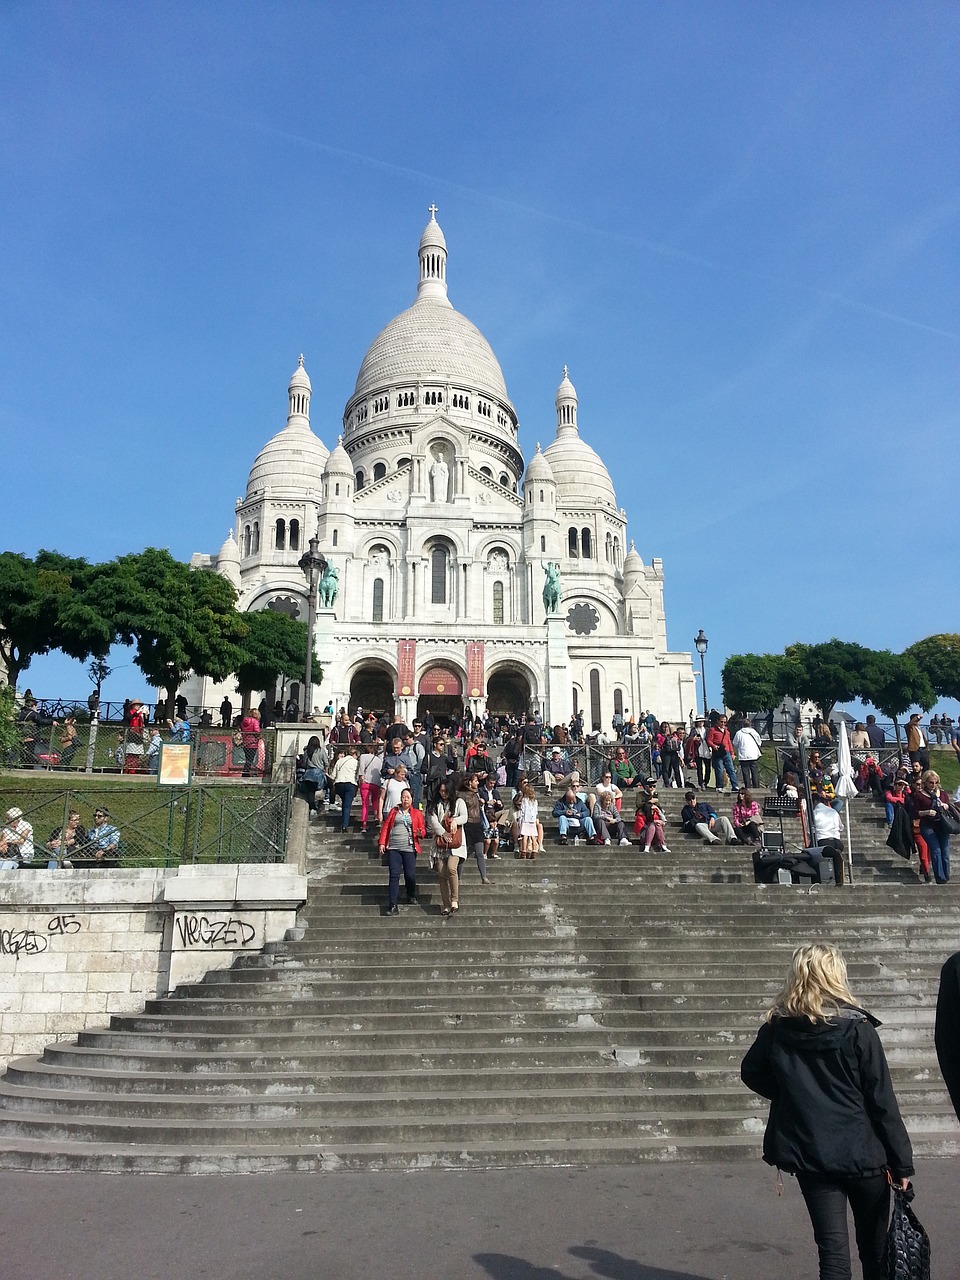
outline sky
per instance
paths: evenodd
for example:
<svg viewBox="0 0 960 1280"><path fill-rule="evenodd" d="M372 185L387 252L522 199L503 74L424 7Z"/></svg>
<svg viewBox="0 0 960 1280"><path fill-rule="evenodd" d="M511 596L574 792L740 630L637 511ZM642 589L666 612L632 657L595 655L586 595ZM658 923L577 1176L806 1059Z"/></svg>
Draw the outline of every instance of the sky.
<svg viewBox="0 0 960 1280"><path fill-rule="evenodd" d="M957 51L960 9L956 3L684 1L330 2L36 3L5 0L0 9L0 426L8 489L0 510L0 547L33 555L41 546L99 561L155 544L184 559L220 547L257 451L286 421L286 386L301 351L313 383L312 427L332 449L364 353L385 324L414 301L419 237L434 201L447 242L450 299L487 337L503 368L526 458L555 435L554 395L565 363L578 392L580 433L606 461L640 555L663 558L669 647L688 651L699 628L708 635L707 690L715 704L725 657L833 637L897 651L925 635L958 629L960 291ZM56 655L35 660L22 682L48 696L85 696L90 687L80 665ZM147 692L128 652L118 652L106 697Z"/></svg>

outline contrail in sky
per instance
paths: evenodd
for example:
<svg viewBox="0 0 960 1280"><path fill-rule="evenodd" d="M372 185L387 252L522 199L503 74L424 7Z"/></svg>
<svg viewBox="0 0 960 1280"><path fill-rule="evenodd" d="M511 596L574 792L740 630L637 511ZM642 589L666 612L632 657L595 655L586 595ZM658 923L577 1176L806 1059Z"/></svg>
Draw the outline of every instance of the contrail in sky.
<svg viewBox="0 0 960 1280"><path fill-rule="evenodd" d="M779 278L744 266L721 262L648 238L619 232L594 223L588 224L537 208L442 177L258 122L220 115L225 122L241 125L359 164L451 191L580 232L595 235L659 255L712 270L740 274L762 282L809 295L937 336L960 342L960 335L859 301L837 291L820 289L792 280ZM956 212L959 203L954 199L945 209Z"/></svg>

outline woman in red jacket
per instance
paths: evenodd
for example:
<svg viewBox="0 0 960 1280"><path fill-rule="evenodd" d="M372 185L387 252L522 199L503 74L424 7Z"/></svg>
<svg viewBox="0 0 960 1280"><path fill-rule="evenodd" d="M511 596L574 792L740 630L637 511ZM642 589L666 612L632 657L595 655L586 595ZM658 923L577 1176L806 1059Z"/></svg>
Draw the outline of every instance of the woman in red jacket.
<svg viewBox="0 0 960 1280"><path fill-rule="evenodd" d="M387 915L399 915L398 899L401 872L404 878L407 904L416 903L416 857L421 851L421 841L426 835L424 815L421 810L413 808L411 790L406 788L401 792L400 803L388 812L381 827L378 843L381 856L387 855L389 870L389 898Z"/></svg>

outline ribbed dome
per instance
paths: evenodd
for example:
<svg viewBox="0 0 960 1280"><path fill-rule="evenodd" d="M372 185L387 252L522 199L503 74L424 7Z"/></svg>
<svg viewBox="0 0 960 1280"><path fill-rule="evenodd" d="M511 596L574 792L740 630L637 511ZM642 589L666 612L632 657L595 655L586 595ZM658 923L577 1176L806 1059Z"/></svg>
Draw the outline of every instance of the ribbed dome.
<svg viewBox="0 0 960 1280"><path fill-rule="evenodd" d="M359 370L354 395L367 395L389 386L417 381L448 382L509 402L501 367L485 338L473 324L448 304L438 300L423 298L396 317L385 327L368 350Z"/></svg>
<svg viewBox="0 0 960 1280"><path fill-rule="evenodd" d="M643 570L643 561L636 549L633 540L631 540L630 547L623 561L623 570L624 576L631 573Z"/></svg>
<svg viewBox="0 0 960 1280"><path fill-rule="evenodd" d="M615 490L607 469L597 453L574 432L561 432L544 453L544 457L549 464L557 484L558 502L582 506L591 501L598 501L604 505L617 506Z"/></svg>
<svg viewBox="0 0 960 1280"><path fill-rule="evenodd" d="M234 538L233 530L231 529L227 538L222 545L218 553L217 560L218 565L222 565L231 562L240 563L240 555L239 548Z"/></svg>
<svg viewBox="0 0 960 1280"><path fill-rule="evenodd" d="M247 501L261 490L275 491L293 491L299 494L312 488L320 492L324 468L330 452L308 427L295 421L273 436L259 453L250 471L247 486Z"/></svg>
<svg viewBox="0 0 960 1280"><path fill-rule="evenodd" d="M312 392L312 384L304 366L304 358L302 353L299 357L299 363L291 378L288 389L291 391L297 388L302 388Z"/></svg>
<svg viewBox="0 0 960 1280"><path fill-rule="evenodd" d="M324 470L325 475L340 475L353 476L353 469L351 460L343 445L341 437L332 453L328 457Z"/></svg>
<svg viewBox="0 0 960 1280"><path fill-rule="evenodd" d="M550 464L546 457L541 451L538 443L537 450L526 469L525 481L537 481L544 480L553 481L555 478Z"/></svg>

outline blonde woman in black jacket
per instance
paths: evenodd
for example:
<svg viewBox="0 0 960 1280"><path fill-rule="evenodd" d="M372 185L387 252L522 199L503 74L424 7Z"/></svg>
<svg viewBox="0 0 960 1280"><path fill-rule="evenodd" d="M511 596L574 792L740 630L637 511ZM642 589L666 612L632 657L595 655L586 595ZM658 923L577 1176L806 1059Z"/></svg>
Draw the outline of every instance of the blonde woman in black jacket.
<svg viewBox="0 0 960 1280"><path fill-rule="evenodd" d="M796 1175L812 1222L820 1260L820 1280L851 1280L851 1270L847 1224L847 1203L852 1208L864 1280L883 1280L884 1251L889 1214L890 1188L888 1177L906 1189L913 1171L912 1149L895 1097L882 1045L876 1032L877 1020L858 1007L849 989L845 963L837 947L811 943L795 950L787 981L743 1061L740 1075L748 1087L772 1102L762 1150L765 1162Z"/></svg>

